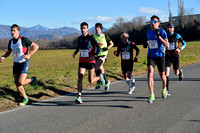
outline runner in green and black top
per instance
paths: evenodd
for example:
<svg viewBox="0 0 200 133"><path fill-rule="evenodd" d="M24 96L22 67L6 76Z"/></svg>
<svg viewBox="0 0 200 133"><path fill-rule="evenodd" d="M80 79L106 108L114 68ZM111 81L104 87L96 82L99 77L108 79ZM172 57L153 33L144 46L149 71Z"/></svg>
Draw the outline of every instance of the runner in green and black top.
<svg viewBox="0 0 200 133"><path fill-rule="evenodd" d="M30 57L38 50L39 46L33 42L32 42L27 38L20 35L19 36L20 31L20 27L18 25L14 24L11 26L11 30L12 36L13 38L9 41L8 48L7 52L0 58L0 62L4 62L2 61L12 53L10 52L13 52L14 60L13 71L13 75L15 82L15 84L18 90L23 97L24 98L22 102L19 103L20 106L23 106L27 104L29 100L23 87L25 85L31 83L36 90L38 86L37 80L35 76L30 79L27 79L27 76L30 62L29 64L29 61ZM28 47L31 46L32 48L32 49L28 54Z"/></svg>
<svg viewBox="0 0 200 133"><path fill-rule="evenodd" d="M106 84L105 83L103 76L104 75L100 75L96 77L94 77L95 71L95 65L96 61L95 60L95 56L97 56L100 52L100 48L96 40L92 35L88 33L88 25L86 22L82 22L80 26L82 34L82 35L78 37L78 45L76 50L72 56L74 59L76 55L80 50L79 64L78 77L78 86L77 84L78 91L78 95L76 100L74 101L77 103L83 103L81 98L82 92L82 84L83 76L86 70L88 69L88 79L90 83L93 83L99 80L100 80L102 85ZM96 48L96 53L95 51Z"/></svg>
<svg viewBox="0 0 200 133"><path fill-rule="evenodd" d="M118 50L114 52L114 55L119 56L120 52L121 54L121 65L122 73L124 77L124 78L129 86L129 92L127 93L132 94L135 88L135 80L132 75L133 67L133 62L138 62L138 56L140 51L139 49L134 42L129 41L129 35L130 34L122 32L124 33L121 34L121 44L118 45L117 49ZM133 49L137 50L136 51L136 55L134 59L133 58Z"/></svg>
<svg viewBox="0 0 200 133"><path fill-rule="evenodd" d="M103 33L102 32L103 27L101 23L96 23L95 26L96 33L94 35L95 38L99 44L100 48L101 48L101 52L96 58L96 68L95 66L96 74L97 76L101 74L103 74L105 82L105 89L106 91L109 90L109 86L110 82L111 81L107 80L106 73L105 73L103 65L104 63L107 59L108 49L109 49L114 46L113 42L112 41L109 37L109 36ZM98 81L96 85L96 89L100 88L100 82Z"/></svg>
<svg viewBox="0 0 200 133"><path fill-rule="evenodd" d="M169 43L169 48L166 49L165 54L165 70L167 82L166 81L167 92L168 94L166 95L170 96L169 87L169 76L171 64L173 64L174 73L175 75L179 75L179 80L181 81L183 78L183 70L179 68L179 53L185 48L187 44L186 43L180 35L180 34L174 32L174 25L169 23L167 26L167 30L168 34L167 32ZM179 42L183 43L182 44L182 45L179 49Z"/></svg>

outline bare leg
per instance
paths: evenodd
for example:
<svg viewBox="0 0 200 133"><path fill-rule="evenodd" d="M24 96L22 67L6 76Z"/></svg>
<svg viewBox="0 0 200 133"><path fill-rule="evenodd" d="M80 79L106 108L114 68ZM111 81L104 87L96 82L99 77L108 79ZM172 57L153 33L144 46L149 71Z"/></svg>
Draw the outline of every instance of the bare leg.
<svg viewBox="0 0 200 133"><path fill-rule="evenodd" d="M154 94L154 85L153 74L154 70L153 65L152 67L151 65L147 67L148 71L148 78L147 76L148 80L148 83L150 94Z"/></svg>

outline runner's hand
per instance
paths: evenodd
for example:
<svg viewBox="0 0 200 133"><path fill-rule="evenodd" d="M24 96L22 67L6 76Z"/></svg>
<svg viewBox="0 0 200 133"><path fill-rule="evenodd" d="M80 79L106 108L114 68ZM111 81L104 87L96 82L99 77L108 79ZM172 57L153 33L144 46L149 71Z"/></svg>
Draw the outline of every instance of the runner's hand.
<svg viewBox="0 0 200 133"><path fill-rule="evenodd" d="M104 48L103 47L103 51L107 51L108 49L108 47Z"/></svg>
<svg viewBox="0 0 200 133"><path fill-rule="evenodd" d="M157 38L160 36L160 32L159 29L157 29L155 30Z"/></svg>
<svg viewBox="0 0 200 133"><path fill-rule="evenodd" d="M144 45L143 43L143 48L147 48L148 44L149 43L145 43Z"/></svg>
<svg viewBox="0 0 200 133"><path fill-rule="evenodd" d="M176 50L177 55L180 51L181 51L178 47Z"/></svg>
<svg viewBox="0 0 200 133"><path fill-rule="evenodd" d="M72 57L75 58L75 54L72 54Z"/></svg>
<svg viewBox="0 0 200 133"><path fill-rule="evenodd" d="M1 57L0 60L0 62L4 62L3 61L5 58L6 57Z"/></svg>
<svg viewBox="0 0 200 133"><path fill-rule="evenodd" d="M135 59L134 58L133 62L138 62L138 58L136 56Z"/></svg>
<svg viewBox="0 0 200 133"><path fill-rule="evenodd" d="M31 55L32 54L27 54L25 55L24 56L25 61L26 60L30 59Z"/></svg>

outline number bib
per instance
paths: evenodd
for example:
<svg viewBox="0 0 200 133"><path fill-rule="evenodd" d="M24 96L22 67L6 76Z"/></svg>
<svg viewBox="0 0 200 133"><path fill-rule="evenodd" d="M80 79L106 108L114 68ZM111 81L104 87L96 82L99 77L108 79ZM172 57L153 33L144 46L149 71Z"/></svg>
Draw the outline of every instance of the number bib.
<svg viewBox="0 0 200 133"><path fill-rule="evenodd" d="M158 45L157 40L149 40L149 48L152 49L157 49L158 47Z"/></svg>
<svg viewBox="0 0 200 133"><path fill-rule="evenodd" d="M130 59L130 52L122 52L122 59L126 59L126 60Z"/></svg>
<svg viewBox="0 0 200 133"><path fill-rule="evenodd" d="M80 57L89 57L89 50L81 50Z"/></svg>
<svg viewBox="0 0 200 133"><path fill-rule="evenodd" d="M175 46L174 41L173 43L169 43L169 48L166 49L168 50L174 50L175 48Z"/></svg>

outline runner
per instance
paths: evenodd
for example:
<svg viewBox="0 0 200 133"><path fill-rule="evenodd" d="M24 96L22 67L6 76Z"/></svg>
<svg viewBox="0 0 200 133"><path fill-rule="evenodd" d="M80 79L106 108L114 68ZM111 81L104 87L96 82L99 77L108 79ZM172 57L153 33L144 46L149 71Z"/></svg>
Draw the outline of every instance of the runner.
<svg viewBox="0 0 200 133"><path fill-rule="evenodd" d="M114 45L112 41L107 34L102 33L102 31L103 27L101 23L97 23L96 22L95 27L96 32L94 36L97 41L98 42L100 47L102 50L100 54L99 53L97 57L96 58L96 68L95 66L96 75L99 76L100 74L104 74L103 75L105 82L105 90L108 91L109 89L110 81L108 80L107 79L105 71L103 65L106 61L107 59L108 49L112 48ZM100 81L97 81L96 88L97 89L99 89L101 86ZM109 43L109 47L108 45Z"/></svg>
<svg viewBox="0 0 200 133"><path fill-rule="evenodd" d="M121 65L122 73L124 77L124 78L129 86L129 93L128 91L129 95L130 93L131 95L135 88L135 80L132 75L133 67L133 62L138 62L138 56L140 51L139 49L134 42L129 41L129 35L130 34L122 32L124 33L121 34L121 42L122 40L121 44L118 45L117 50L118 51L114 51L114 55L119 56L120 52L121 54ZM133 49L137 50L136 51L136 55L133 61Z"/></svg>
<svg viewBox="0 0 200 133"><path fill-rule="evenodd" d="M93 83L99 80L100 80L102 85L106 84L105 83L105 80L103 79L103 75L102 75L95 77L94 78L95 70L95 56L97 56L99 54L100 50L100 48L97 42L94 37L90 34L88 32L88 25L86 22L82 22L80 26L82 34L82 35L78 37L78 45L76 50L73 54L72 56L74 59L76 55L79 51L80 50L79 64L78 75L78 86L77 84L78 91L78 95L76 100L75 101L75 102L80 104L83 103L81 98L82 92L82 82L83 76L86 70L88 69L88 79L90 83ZM96 54L95 52L95 48L97 48L96 50Z"/></svg>
<svg viewBox="0 0 200 133"><path fill-rule="evenodd" d="M165 57L166 69L165 67L166 74L166 78L167 82L166 83L167 91L167 95L170 96L169 87L169 76L171 64L173 64L174 73L175 75L179 75L179 80L182 81L183 79L183 70L181 69L179 69L179 53L185 48L187 44L186 43L180 35L180 34L174 32L174 25L169 23L167 26L168 36L169 44L170 42L169 48L167 48L165 53ZM182 44L182 45L179 49L179 42L183 43Z"/></svg>
<svg viewBox="0 0 200 133"><path fill-rule="evenodd" d="M148 64L147 62L148 76L148 84L150 92L150 96L148 100L148 103L153 103L154 99L155 101L154 89L154 85L153 74L155 65L157 65L160 77L161 77L162 81L163 88L162 93L162 97L163 99L167 98L166 88L166 84L165 67L165 60L164 47L168 47L169 45L167 35L165 31L159 27L160 24L159 17L158 17L154 15L151 18L150 23L151 21L151 30L147 31L147 35L148 51L147 58Z"/></svg>
<svg viewBox="0 0 200 133"><path fill-rule="evenodd" d="M29 100L29 99L26 94L25 89L22 87L25 85L31 83L31 84L36 90L38 86L37 79L34 75L31 79L27 79L27 76L30 62L29 64L29 61L30 57L37 51L39 47L36 43L32 42L27 38L20 35L19 36L20 31L20 27L18 25L14 24L11 27L12 38L13 37L9 42L8 45L8 49L6 53L0 58L0 62L3 62L11 53L13 51L14 60L13 71L13 75L15 83L16 86L18 90L23 97L24 99L18 104L21 106L23 106L27 104ZM31 46L32 48L32 49L28 54L28 46Z"/></svg>

